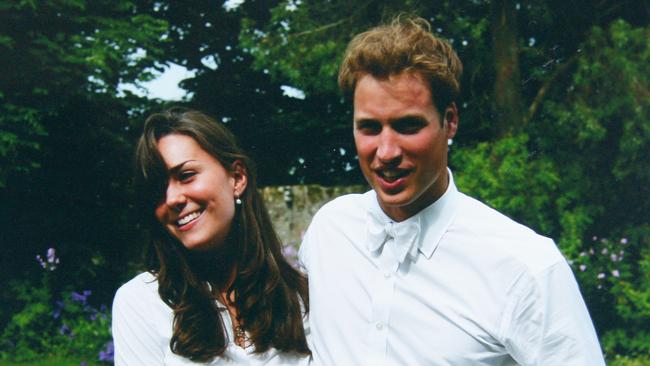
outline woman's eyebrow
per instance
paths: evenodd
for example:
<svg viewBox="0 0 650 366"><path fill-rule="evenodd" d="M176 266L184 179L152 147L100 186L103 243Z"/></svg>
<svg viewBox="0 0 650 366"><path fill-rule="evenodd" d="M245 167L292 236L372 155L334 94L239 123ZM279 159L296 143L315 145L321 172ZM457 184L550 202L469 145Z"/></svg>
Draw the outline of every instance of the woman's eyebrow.
<svg viewBox="0 0 650 366"><path fill-rule="evenodd" d="M178 174L181 169L182 171L183 166L186 164L196 160L187 160L175 166L168 169L169 173L172 175Z"/></svg>

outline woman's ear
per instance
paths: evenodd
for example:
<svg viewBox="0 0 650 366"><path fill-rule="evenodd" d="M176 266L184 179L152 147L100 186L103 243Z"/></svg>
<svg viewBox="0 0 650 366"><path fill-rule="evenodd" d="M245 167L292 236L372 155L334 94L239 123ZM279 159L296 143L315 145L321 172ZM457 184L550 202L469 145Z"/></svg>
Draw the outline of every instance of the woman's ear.
<svg viewBox="0 0 650 366"><path fill-rule="evenodd" d="M231 175L233 179L233 187L234 193L236 197L240 197L246 189L248 180L248 173L245 166L240 160L237 160L231 164Z"/></svg>

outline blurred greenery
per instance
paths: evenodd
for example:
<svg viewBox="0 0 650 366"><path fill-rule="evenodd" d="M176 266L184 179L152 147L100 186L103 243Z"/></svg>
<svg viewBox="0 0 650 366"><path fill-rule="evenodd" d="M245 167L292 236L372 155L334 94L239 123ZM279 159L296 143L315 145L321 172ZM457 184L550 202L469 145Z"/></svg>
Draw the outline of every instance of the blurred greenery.
<svg viewBox="0 0 650 366"><path fill-rule="evenodd" d="M130 183L132 149L146 115L175 103L201 109L232 129L257 162L262 185L314 183L326 185L364 183L356 161L351 131L351 106L336 90L336 71L347 43L353 35L400 13L418 14L431 22L433 32L452 41L464 64L460 130L450 149L450 163L461 189L553 239L571 262L608 358L613 365L647 365L650 358L650 122L650 3L637 1L537 0L517 3L495 0L426 1L332 0L328 2L249 0L229 11L218 2L42 0L0 1L0 112L0 242L4 249L0 262L0 352L8 353L19 343L26 359L51 354L75 357L98 352L108 336L106 323L91 321L83 306L71 300L71 291L92 289L91 308L110 303L115 289L137 269L146 239L134 208ZM141 97L119 87L127 82L140 85L172 62L194 70L194 76L181 83L189 93L185 101L169 102ZM59 300L65 302L67 320L87 345L64 345L60 318L53 318ZM53 246L62 260L55 272L45 274L33 257ZM287 85L304 91L304 100L282 95ZM520 70L507 79L503 68ZM59 334L48 341L38 334Z"/></svg>
<svg viewBox="0 0 650 366"><path fill-rule="evenodd" d="M60 273L57 269L58 261L54 250L44 258L41 258L43 272L38 284L26 279L10 281L10 292L23 305L22 309L14 313L0 335L0 361L27 362L40 359L47 355L69 358L80 358L93 361L113 361L113 348L110 332L110 318L109 309L104 305L97 306L91 303L92 290L71 291L68 285L56 298L53 294Z"/></svg>
<svg viewBox="0 0 650 366"><path fill-rule="evenodd" d="M7 361L0 360L0 366L78 366L86 360L82 358L75 358L55 356L45 356L40 358L36 361L27 362L23 362ZM91 362L87 362L88 366L95 365L95 363Z"/></svg>

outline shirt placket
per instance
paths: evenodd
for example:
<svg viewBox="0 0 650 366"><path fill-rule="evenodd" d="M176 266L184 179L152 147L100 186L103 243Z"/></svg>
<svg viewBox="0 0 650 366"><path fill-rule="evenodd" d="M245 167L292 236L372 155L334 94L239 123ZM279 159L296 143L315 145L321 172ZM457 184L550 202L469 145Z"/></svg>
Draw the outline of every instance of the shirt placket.
<svg viewBox="0 0 650 366"><path fill-rule="evenodd" d="M398 263L390 250L383 250L379 257L378 270L375 274L376 278L374 283L378 284L372 294L372 314L368 327L370 356L367 364L378 365L382 365L387 364L387 341L390 330L390 311L394 296L395 276L398 267ZM392 245L393 238L389 237L385 245Z"/></svg>

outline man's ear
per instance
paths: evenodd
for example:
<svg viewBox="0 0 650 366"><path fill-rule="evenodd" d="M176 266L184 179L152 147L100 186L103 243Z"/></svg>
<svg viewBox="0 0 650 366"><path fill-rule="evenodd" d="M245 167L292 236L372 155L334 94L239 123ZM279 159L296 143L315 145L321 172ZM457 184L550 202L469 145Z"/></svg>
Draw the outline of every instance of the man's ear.
<svg viewBox="0 0 650 366"><path fill-rule="evenodd" d="M248 173L245 166L240 160L237 160L231 164L231 175L233 179L233 187L234 193L236 197L240 197L246 189L248 180Z"/></svg>
<svg viewBox="0 0 650 366"><path fill-rule="evenodd" d="M447 139L452 139L455 135L457 131L459 120L459 116L456 104L453 101L445 110L443 116L443 125L446 130Z"/></svg>

